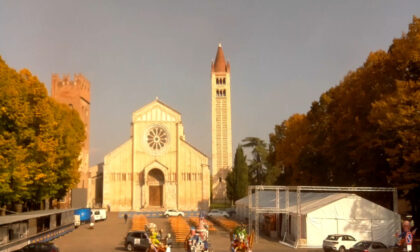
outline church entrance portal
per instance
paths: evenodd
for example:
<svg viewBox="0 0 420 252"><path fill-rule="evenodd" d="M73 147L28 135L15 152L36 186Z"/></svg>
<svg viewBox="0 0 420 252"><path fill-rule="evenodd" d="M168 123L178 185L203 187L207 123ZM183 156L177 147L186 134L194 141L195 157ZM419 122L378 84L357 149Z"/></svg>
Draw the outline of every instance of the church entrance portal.
<svg viewBox="0 0 420 252"><path fill-rule="evenodd" d="M147 181L149 189L149 205L152 206L159 207L163 207L163 193L164 179L164 175L162 171L158 169L154 168L154 169L150 170L148 174L148 181Z"/></svg>

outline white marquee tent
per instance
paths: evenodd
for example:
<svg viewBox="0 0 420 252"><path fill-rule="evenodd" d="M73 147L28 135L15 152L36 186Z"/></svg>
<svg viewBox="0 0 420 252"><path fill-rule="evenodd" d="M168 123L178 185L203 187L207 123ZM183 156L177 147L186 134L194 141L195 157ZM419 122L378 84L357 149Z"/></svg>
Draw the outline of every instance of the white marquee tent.
<svg viewBox="0 0 420 252"><path fill-rule="evenodd" d="M389 246L395 243L394 234L400 230L400 215L390 210L368 200L354 194L339 193L301 192L301 237L300 246L315 247L322 247L323 240L330 234L346 234L351 235L358 240L373 240L380 241ZM296 192L289 192L289 210L285 208L285 193L283 190L279 196L281 200L280 207L288 213L290 223L287 229L287 221L281 221L279 229L282 239L285 237L290 240L297 236L297 219ZM258 206L262 208L275 208L276 192L272 191L260 191L258 197ZM236 201L236 211L238 216L243 219L248 218L248 196ZM281 220L286 220L286 214L282 212ZM255 207L255 196L253 196L253 204Z"/></svg>

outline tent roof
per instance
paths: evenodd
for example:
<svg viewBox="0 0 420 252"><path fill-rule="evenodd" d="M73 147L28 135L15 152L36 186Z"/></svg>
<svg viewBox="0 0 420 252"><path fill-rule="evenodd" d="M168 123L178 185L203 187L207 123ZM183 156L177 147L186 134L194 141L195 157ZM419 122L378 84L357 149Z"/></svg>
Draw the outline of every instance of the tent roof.
<svg viewBox="0 0 420 252"><path fill-rule="evenodd" d="M301 192L301 213L306 214L318 209L331 203L344 198L351 196L358 196L354 194L342 193L331 193L309 192ZM259 206L265 208L272 208L276 207L276 191L259 191ZM296 212L297 197L296 192L289 192L289 212ZM279 192L280 205L280 209L286 210L286 195L284 191ZM236 205L240 206L240 205L248 207L248 196L243 198L236 201ZM255 206L255 192L252 195L253 202L253 206Z"/></svg>

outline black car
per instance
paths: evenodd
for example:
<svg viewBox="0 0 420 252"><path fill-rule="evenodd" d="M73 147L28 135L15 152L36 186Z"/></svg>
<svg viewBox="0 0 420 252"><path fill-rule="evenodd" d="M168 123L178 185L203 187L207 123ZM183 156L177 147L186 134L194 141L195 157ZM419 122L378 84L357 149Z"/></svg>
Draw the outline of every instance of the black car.
<svg viewBox="0 0 420 252"><path fill-rule="evenodd" d="M150 243L149 238L146 232L142 231L130 231L125 238L124 244L125 248L129 251L139 250L141 251L145 251L150 247Z"/></svg>
<svg viewBox="0 0 420 252"><path fill-rule="evenodd" d="M393 250L393 248L389 248L384 244L380 242L376 241L361 241L357 243L350 249L350 252L392 252Z"/></svg>
<svg viewBox="0 0 420 252"><path fill-rule="evenodd" d="M32 243L34 244L30 244L24 247L19 250L16 251L20 252L59 252L59 249L52 243Z"/></svg>

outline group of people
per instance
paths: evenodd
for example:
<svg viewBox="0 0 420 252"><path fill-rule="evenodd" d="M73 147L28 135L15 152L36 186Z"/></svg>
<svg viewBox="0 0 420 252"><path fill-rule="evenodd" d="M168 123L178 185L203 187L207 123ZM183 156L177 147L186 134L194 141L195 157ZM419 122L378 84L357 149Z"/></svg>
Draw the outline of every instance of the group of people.
<svg viewBox="0 0 420 252"><path fill-rule="evenodd" d="M163 231L161 228L158 232L156 224L152 223L148 223L145 228L150 240L150 250L154 252L162 252L160 251L170 252L171 250L172 242L172 238L170 233L168 233L166 237L163 237Z"/></svg>
<svg viewBox="0 0 420 252"><path fill-rule="evenodd" d="M208 230L209 226L204 217L204 214L200 213L199 219L199 223L197 227L197 229L193 227L191 229L189 234L186 238L184 245L185 250L189 252L197 252L195 251L205 252L209 250L208 235Z"/></svg>
<svg viewBox="0 0 420 252"><path fill-rule="evenodd" d="M253 234L249 235L248 235L246 226L245 225L241 225L237 227L236 227L231 234L231 251L233 252L237 252L241 251L246 252L251 252L253 240Z"/></svg>

